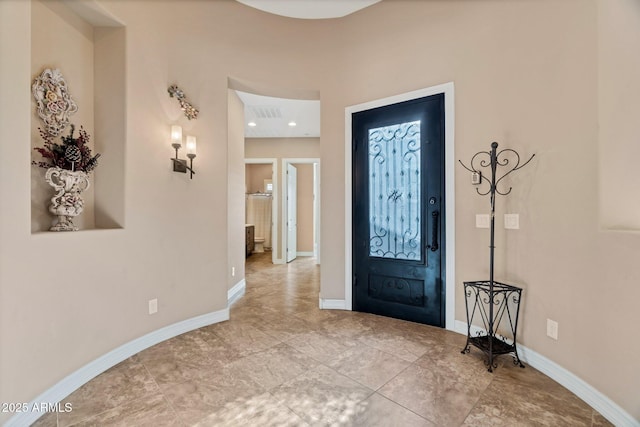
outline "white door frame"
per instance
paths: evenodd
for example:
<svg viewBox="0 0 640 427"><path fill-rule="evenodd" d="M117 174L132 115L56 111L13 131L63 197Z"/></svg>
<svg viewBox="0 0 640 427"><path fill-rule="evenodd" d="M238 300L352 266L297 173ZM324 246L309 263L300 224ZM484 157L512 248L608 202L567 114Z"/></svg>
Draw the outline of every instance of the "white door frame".
<svg viewBox="0 0 640 427"><path fill-rule="evenodd" d="M315 231L314 234L314 249L316 261L316 264L320 264L320 223L320 208L321 204L320 193L320 158L282 158L282 182L286 183L286 176L287 166L290 164L316 164L316 172L314 175L314 212L313 210ZM287 224L286 209L287 190L286 185L283 185L282 205L283 213L283 224ZM287 231L285 225L282 228L282 241L287 242Z"/></svg>
<svg viewBox="0 0 640 427"><path fill-rule="evenodd" d="M439 85L377 100L356 105L345 108L345 253L345 309L352 310L352 212L352 114L358 112L442 93L445 97L445 209L446 231L445 269L444 273L446 290L445 313L445 328L451 330L455 330L455 296L456 292L455 271L455 178L454 135L454 82Z"/></svg>
<svg viewBox="0 0 640 427"><path fill-rule="evenodd" d="M278 236L279 236L278 219L279 194L278 177L278 163L277 158L245 158L245 169L247 164L272 164L272 181L273 185L272 200L272 263L277 264L282 263L280 259L277 258L277 254L279 245ZM246 198L245 200L245 213L246 211Z"/></svg>

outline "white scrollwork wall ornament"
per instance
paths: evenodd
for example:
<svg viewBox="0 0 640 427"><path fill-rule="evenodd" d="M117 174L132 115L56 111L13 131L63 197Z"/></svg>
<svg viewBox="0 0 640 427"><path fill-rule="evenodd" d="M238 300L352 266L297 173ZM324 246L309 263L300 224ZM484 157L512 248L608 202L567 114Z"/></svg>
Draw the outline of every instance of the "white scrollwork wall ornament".
<svg viewBox="0 0 640 427"><path fill-rule="evenodd" d="M58 136L66 127L69 123L69 116L78 110L77 104L71 97L65 80L59 69L45 69L40 76L36 77L32 86L32 92L37 104L37 111L39 116L44 123L46 132L53 136Z"/></svg>
<svg viewBox="0 0 640 427"><path fill-rule="evenodd" d="M78 231L78 227L73 224L73 217L77 216L83 211L84 203L80 193L89 188L90 182L86 173L81 171L72 171L54 167L48 169L45 175L45 180L55 189L56 193L51 199L51 203L49 210L52 214L56 215L58 220L56 224L51 227L49 231Z"/></svg>

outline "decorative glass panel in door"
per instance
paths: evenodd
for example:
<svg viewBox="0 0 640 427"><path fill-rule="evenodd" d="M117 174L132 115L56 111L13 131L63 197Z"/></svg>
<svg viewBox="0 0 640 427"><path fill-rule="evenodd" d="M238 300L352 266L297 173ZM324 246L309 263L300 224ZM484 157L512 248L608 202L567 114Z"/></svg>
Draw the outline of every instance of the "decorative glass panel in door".
<svg viewBox="0 0 640 427"><path fill-rule="evenodd" d="M420 120L371 129L369 129L368 141L369 151L369 175L370 255L376 257L417 260L421 258L421 240L420 236L421 226L420 203L421 199L420 178L421 174L420 161Z"/></svg>

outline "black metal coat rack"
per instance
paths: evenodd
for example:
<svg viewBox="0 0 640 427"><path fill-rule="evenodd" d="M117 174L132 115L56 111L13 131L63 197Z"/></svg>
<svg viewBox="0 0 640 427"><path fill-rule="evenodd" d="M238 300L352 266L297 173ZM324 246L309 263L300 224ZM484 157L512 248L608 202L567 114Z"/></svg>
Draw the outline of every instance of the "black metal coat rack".
<svg viewBox="0 0 640 427"><path fill-rule="evenodd" d="M514 364L524 367L517 353L516 340L520 301L522 289L511 285L495 281L494 276L495 230L495 201L496 195L507 195L512 191L512 187L502 191L497 187L506 176L528 164L533 158L535 154L522 164L520 156L515 150L505 149L497 152L498 142L492 142L490 151L480 151L473 156L469 167L459 160L462 166L472 173L472 182L477 186L476 190L481 196L490 195L491 208L490 225L490 267L489 280L464 282L467 320L467 341L461 353L469 353L471 344L483 351L488 357L487 363L489 372L498 366L494 362L495 356L502 354L512 354ZM471 329L475 317L480 317L483 327L473 335ZM499 167L507 168L505 173L497 178L497 171ZM485 178L482 171L487 169L491 172L489 178ZM486 191L481 189L484 183L488 183L489 187Z"/></svg>

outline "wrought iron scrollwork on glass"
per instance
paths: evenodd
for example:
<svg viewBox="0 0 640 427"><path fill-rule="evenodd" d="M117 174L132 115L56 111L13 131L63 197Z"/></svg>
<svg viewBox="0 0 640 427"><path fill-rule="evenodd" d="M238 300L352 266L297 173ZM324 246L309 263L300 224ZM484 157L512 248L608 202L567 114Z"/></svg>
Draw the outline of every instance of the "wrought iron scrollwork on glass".
<svg viewBox="0 0 640 427"><path fill-rule="evenodd" d="M421 168L420 121L413 121L368 130L369 169L370 256L375 257L416 260L422 258L421 231Z"/></svg>

